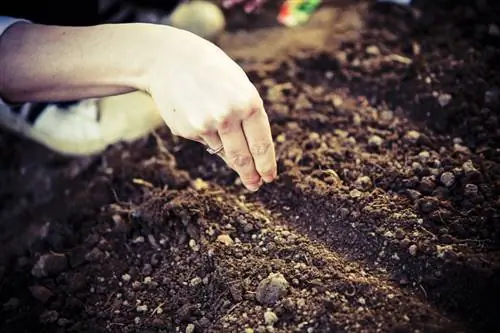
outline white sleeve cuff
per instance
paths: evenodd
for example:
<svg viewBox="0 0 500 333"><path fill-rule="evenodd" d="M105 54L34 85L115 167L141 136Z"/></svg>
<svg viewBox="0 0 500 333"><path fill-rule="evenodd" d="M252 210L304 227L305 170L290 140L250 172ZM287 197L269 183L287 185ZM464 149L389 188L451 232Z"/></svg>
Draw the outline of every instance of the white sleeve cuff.
<svg viewBox="0 0 500 333"><path fill-rule="evenodd" d="M4 16L0 16L0 38L4 32L12 25L19 22L25 22L32 23L29 21L24 19L9 17ZM5 105L0 96L0 106Z"/></svg>

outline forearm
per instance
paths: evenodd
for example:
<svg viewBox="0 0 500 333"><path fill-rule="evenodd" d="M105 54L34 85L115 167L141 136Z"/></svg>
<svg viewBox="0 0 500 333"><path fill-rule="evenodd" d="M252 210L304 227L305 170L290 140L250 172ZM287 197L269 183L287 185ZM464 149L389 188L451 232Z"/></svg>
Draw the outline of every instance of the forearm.
<svg viewBox="0 0 500 333"><path fill-rule="evenodd" d="M164 27L145 24L102 25L90 27L70 27L48 26L25 23L15 23L0 37L0 97L13 102L36 101L60 101L105 96L146 89L149 64L153 62L154 50L158 43L169 31Z"/></svg>

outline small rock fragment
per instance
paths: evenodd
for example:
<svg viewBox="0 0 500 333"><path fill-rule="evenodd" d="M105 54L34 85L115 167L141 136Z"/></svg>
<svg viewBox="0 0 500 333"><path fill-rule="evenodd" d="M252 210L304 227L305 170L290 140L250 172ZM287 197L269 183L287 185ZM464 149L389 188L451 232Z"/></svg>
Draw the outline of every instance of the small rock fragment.
<svg viewBox="0 0 500 333"><path fill-rule="evenodd" d="M39 278L46 277L50 275L57 274L65 270L68 266L68 262L66 256L62 254L45 254L40 257L33 267L31 271L32 275Z"/></svg>
<svg viewBox="0 0 500 333"><path fill-rule="evenodd" d="M447 171L449 172L445 172L440 176L440 180L443 185L447 187L451 187L455 182L455 175L451 172Z"/></svg>
<svg viewBox="0 0 500 333"><path fill-rule="evenodd" d="M408 250L410 254L410 255L415 256L417 253L417 245L413 244L409 246Z"/></svg>
<svg viewBox="0 0 500 333"><path fill-rule="evenodd" d="M424 213L430 213L434 211L439 207L439 200L433 197L423 197L419 199L418 198L417 204L420 210Z"/></svg>
<svg viewBox="0 0 500 333"><path fill-rule="evenodd" d="M194 252L198 252L200 248L199 247L199 246L196 241L197 240L191 239L189 241L189 246Z"/></svg>
<svg viewBox="0 0 500 333"><path fill-rule="evenodd" d="M372 135L368 140L368 144L371 146L375 147L379 147L383 144L383 140L380 136L374 135Z"/></svg>
<svg viewBox="0 0 500 333"><path fill-rule="evenodd" d="M153 270L152 265L148 263L146 263L143 268L142 270L142 274L147 276L152 274Z"/></svg>
<svg viewBox="0 0 500 333"><path fill-rule="evenodd" d="M47 310L41 314L39 319L41 323L46 324L50 323L54 323L58 320L59 316L59 314L57 311L53 310Z"/></svg>
<svg viewBox="0 0 500 333"><path fill-rule="evenodd" d="M132 241L133 244L141 244L145 242L145 238L143 236L139 236L134 239Z"/></svg>
<svg viewBox="0 0 500 333"><path fill-rule="evenodd" d="M85 255L85 260L89 262L98 262L102 259L103 259L105 255L104 254L99 248L95 247L89 252Z"/></svg>
<svg viewBox="0 0 500 333"><path fill-rule="evenodd" d="M356 187L357 187L362 190L366 190L372 187L372 181L369 176L361 176L357 178L355 182Z"/></svg>
<svg viewBox="0 0 500 333"><path fill-rule="evenodd" d="M393 111L389 110L384 110L380 112L380 119L383 121L390 121L394 118L394 114Z"/></svg>
<svg viewBox="0 0 500 333"><path fill-rule="evenodd" d="M352 198L358 198L362 196L363 194L360 190L356 189L354 189L349 192L349 196Z"/></svg>
<svg viewBox="0 0 500 333"><path fill-rule="evenodd" d="M273 326L278 320L278 316L273 311L267 310L264 314L264 318L265 324L269 326Z"/></svg>
<svg viewBox="0 0 500 333"><path fill-rule="evenodd" d="M190 285L193 287L194 287L202 283L202 279L199 277L195 277L190 281Z"/></svg>
<svg viewBox="0 0 500 333"><path fill-rule="evenodd" d="M234 242L232 238L228 235L226 234L222 234L217 237L217 241L227 246L229 246L233 244Z"/></svg>
<svg viewBox="0 0 500 333"><path fill-rule="evenodd" d="M188 324L186 327L185 332L188 333L193 333L195 330L195 326L192 324Z"/></svg>
<svg viewBox="0 0 500 333"><path fill-rule="evenodd" d="M471 177L479 175L479 172L475 167L472 161L471 160L467 160L462 166L463 171L467 177Z"/></svg>
<svg viewBox="0 0 500 333"><path fill-rule="evenodd" d="M449 94L445 93L443 94L439 94L438 99L438 103L439 103L441 107L443 107L447 106L450 102L452 98L453 97Z"/></svg>
<svg viewBox="0 0 500 333"><path fill-rule="evenodd" d="M19 299L17 298L11 297L7 302L3 304L3 310L5 311L9 311L16 310L20 305L21 304Z"/></svg>
<svg viewBox="0 0 500 333"><path fill-rule="evenodd" d="M422 195L419 191L412 189L408 189L407 188L406 193L410 199L414 201L420 198Z"/></svg>
<svg viewBox="0 0 500 333"><path fill-rule="evenodd" d="M500 36L500 30L499 26L493 23L490 23L488 27L488 32L491 36L495 36L496 37Z"/></svg>
<svg viewBox="0 0 500 333"><path fill-rule="evenodd" d="M420 134L419 132L414 130L411 130L406 133L405 137L408 141L413 143L417 143L419 138L420 138Z"/></svg>
<svg viewBox="0 0 500 333"><path fill-rule="evenodd" d="M464 195L470 197L474 197L478 195L479 191L478 186L474 184L466 184L464 188Z"/></svg>
<svg viewBox="0 0 500 333"><path fill-rule="evenodd" d="M147 305L143 304L145 305L140 305L136 307L136 311L139 312L146 312L148 309Z"/></svg>
<svg viewBox="0 0 500 333"><path fill-rule="evenodd" d="M29 287L29 289L33 297L39 301L43 303L46 303L53 296L53 292L49 289L43 286L39 285L36 285Z"/></svg>
<svg viewBox="0 0 500 333"><path fill-rule="evenodd" d="M207 189L209 187L208 183L204 181L204 180L200 178L196 178L193 183L193 188L194 186L195 190L199 191Z"/></svg>
<svg viewBox="0 0 500 333"><path fill-rule="evenodd" d="M128 274L123 274L122 276L122 280L126 282L129 282L131 280L131 276Z"/></svg>
<svg viewBox="0 0 500 333"><path fill-rule="evenodd" d="M498 87L493 87L485 92L484 101L487 107L488 106L493 106L497 104L500 100L500 88Z"/></svg>
<svg viewBox="0 0 500 333"><path fill-rule="evenodd" d="M434 179L432 176L426 176L428 177L423 177L421 181L420 180L419 189L424 193L430 193L435 188Z"/></svg>
<svg viewBox="0 0 500 333"><path fill-rule="evenodd" d="M269 276L262 280L259 284L256 291L256 298L259 303L266 305L273 305L288 293L289 283L281 273L270 273Z"/></svg>
<svg viewBox="0 0 500 333"><path fill-rule="evenodd" d="M422 162L426 162L430 157L430 153L429 152L424 150L425 151L421 151L418 155L418 156Z"/></svg>
<svg viewBox="0 0 500 333"><path fill-rule="evenodd" d="M375 45L368 45L365 50L367 54L375 56L380 54L380 49Z"/></svg>
<svg viewBox="0 0 500 333"><path fill-rule="evenodd" d="M71 324L72 322L71 320L64 318L59 318L57 321L58 326L63 327L65 327Z"/></svg>

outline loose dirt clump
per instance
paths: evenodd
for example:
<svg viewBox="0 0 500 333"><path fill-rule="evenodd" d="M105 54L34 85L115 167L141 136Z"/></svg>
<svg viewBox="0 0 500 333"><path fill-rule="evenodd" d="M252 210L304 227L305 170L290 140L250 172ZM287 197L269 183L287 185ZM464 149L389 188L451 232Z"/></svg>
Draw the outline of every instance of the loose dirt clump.
<svg viewBox="0 0 500 333"><path fill-rule="evenodd" d="M0 329L4 332L485 332L500 330L496 303L500 296L500 169L499 138L500 38L498 28L499 6L495 1L419 1L411 8L386 3L321 9L325 18L330 10L347 15L357 15L362 25L335 28L335 41L323 47L305 43L301 48L280 46L273 60L252 53L263 49L239 51L237 40L265 31L232 32L220 44L242 63L262 94L270 118L278 156L279 179L253 194L244 190L233 172L194 143L175 138L166 129L131 145L116 145L99 157L70 161L51 155L31 144L2 133L2 179L10 180L1 184L3 260L0 267ZM314 21L310 31L306 26L296 30L280 29L284 40L317 36L319 27ZM33 183L26 184L26 170L32 171Z"/></svg>

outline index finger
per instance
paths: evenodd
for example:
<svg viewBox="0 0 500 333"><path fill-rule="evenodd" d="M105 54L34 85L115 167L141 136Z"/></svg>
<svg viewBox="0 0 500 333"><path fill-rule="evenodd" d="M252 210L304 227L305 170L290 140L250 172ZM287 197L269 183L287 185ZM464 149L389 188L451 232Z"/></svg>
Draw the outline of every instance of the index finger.
<svg viewBox="0 0 500 333"><path fill-rule="evenodd" d="M263 106L254 109L250 116L242 121L242 126L247 142L249 150L253 158L255 167L257 171L263 180L268 183L274 180L277 176L277 167L274 144L272 138L271 128L267 114Z"/></svg>

